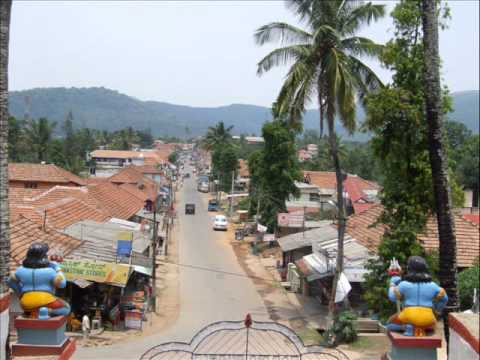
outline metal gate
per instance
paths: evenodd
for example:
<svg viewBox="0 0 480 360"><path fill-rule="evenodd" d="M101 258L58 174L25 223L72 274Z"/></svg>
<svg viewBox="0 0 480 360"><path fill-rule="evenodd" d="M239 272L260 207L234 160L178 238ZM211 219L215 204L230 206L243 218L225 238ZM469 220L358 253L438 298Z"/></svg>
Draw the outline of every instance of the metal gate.
<svg viewBox="0 0 480 360"><path fill-rule="evenodd" d="M249 314L244 321L226 321L210 324L196 334L190 343L172 342L159 345L150 349L141 356L140 360L246 360L350 360L341 350L325 348L320 346L305 346L300 338L289 328L278 323L252 321Z"/></svg>

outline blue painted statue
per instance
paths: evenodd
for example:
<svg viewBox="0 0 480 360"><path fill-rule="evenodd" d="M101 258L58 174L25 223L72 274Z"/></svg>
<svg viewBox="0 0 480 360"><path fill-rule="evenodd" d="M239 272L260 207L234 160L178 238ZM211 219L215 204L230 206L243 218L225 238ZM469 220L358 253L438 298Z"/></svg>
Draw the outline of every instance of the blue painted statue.
<svg viewBox="0 0 480 360"><path fill-rule="evenodd" d="M66 285L66 279L58 263L50 260L47 255L49 248L47 244L37 243L33 243L27 251L27 255L21 266L12 274L8 280L9 286L18 294L22 308L25 312L36 318L39 317L44 319L50 316L67 315L70 313L70 307L68 303L61 299L55 296L55 288L64 288Z"/></svg>
<svg viewBox="0 0 480 360"><path fill-rule="evenodd" d="M401 268L396 260L392 260L389 269L389 275L392 276L388 293L388 297L392 302L397 303L398 312L390 318L387 328L392 331L400 331L409 336L425 336L426 330L433 329L436 322L436 318L434 312L441 312L447 303L448 297L445 290L432 281L425 259L418 256L411 256L408 260L406 275L401 278Z"/></svg>

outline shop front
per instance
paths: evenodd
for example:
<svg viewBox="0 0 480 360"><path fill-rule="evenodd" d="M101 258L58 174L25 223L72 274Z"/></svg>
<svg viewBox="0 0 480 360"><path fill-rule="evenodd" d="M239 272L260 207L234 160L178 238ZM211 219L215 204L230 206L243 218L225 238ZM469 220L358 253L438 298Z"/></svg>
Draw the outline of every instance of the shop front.
<svg viewBox="0 0 480 360"><path fill-rule="evenodd" d="M148 269L144 269L143 273L136 271L134 266L128 264L101 262L102 261L65 259L62 265L63 270L68 281L64 296L71 305L72 311L69 323L73 331L86 314L92 320L96 320L96 324L107 329L118 330L125 328L125 313L132 310L140 312L143 320L148 309L149 295L150 277L148 273Z"/></svg>

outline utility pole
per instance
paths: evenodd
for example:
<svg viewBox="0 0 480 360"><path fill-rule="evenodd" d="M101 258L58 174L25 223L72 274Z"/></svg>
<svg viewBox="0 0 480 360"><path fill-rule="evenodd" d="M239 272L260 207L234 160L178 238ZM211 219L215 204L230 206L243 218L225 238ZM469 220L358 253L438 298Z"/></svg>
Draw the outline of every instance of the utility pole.
<svg viewBox="0 0 480 360"><path fill-rule="evenodd" d="M153 311L156 312L156 258L157 246L158 228L156 218L157 210L157 206L156 201L153 206L154 206L153 211L154 209L153 216L153 224L152 245L151 243L152 249L152 301Z"/></svg>
<svg viewBox="0 0 480 360"><path fill-rule="evenodd" d="M234 186L234 182L235 172L233 169L232 174L231 190L230 195L229 212L229 216L232 217L233 205L233 200Z"/></svg>
<svg viewBox="0 0 480 360"><path fill-rule="evenodd" d="M306 208L304 205L303 210L303 221L302 225L303 239L305 236L305 218Z"/></svg>

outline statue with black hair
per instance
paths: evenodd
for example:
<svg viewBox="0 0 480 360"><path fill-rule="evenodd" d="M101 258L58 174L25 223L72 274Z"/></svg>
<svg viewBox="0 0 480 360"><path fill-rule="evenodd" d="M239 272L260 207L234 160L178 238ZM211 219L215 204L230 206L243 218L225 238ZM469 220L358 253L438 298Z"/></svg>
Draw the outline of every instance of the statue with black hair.
<svg viewBox="0 0 480 360"><path fill-rule="evenodd" d="M392 331L404 332L404 335L411 336L426 336L426 331L434 328L436 321L435 312L441 312L448 301L448 297L444 289L432 281L431 275L429 273L427 264L424 258L417 256L412 256L408 259L407 266L407 272L403 277L400 277L402 270L396 259L392 259L388 272L391 277L388 296L391 301L397 304L397 308L398 312L390 318L387 328Z"/></svg>
<svg viewBox="0 0 480 360"><path fill-rule="evenodd" d="M28 250L26 257L20 267L9 277L8 282L9 286L16 292L19 297L21 306L25 313L35 318L47 318L50 316L68 315L70 312L70 307L68 303L61 299L55 296L55 288L64 288L66 285L66 279L59 264L57 262L49 260L48 255L49 248L47 244L41 243L33 243Z"/></svg>

